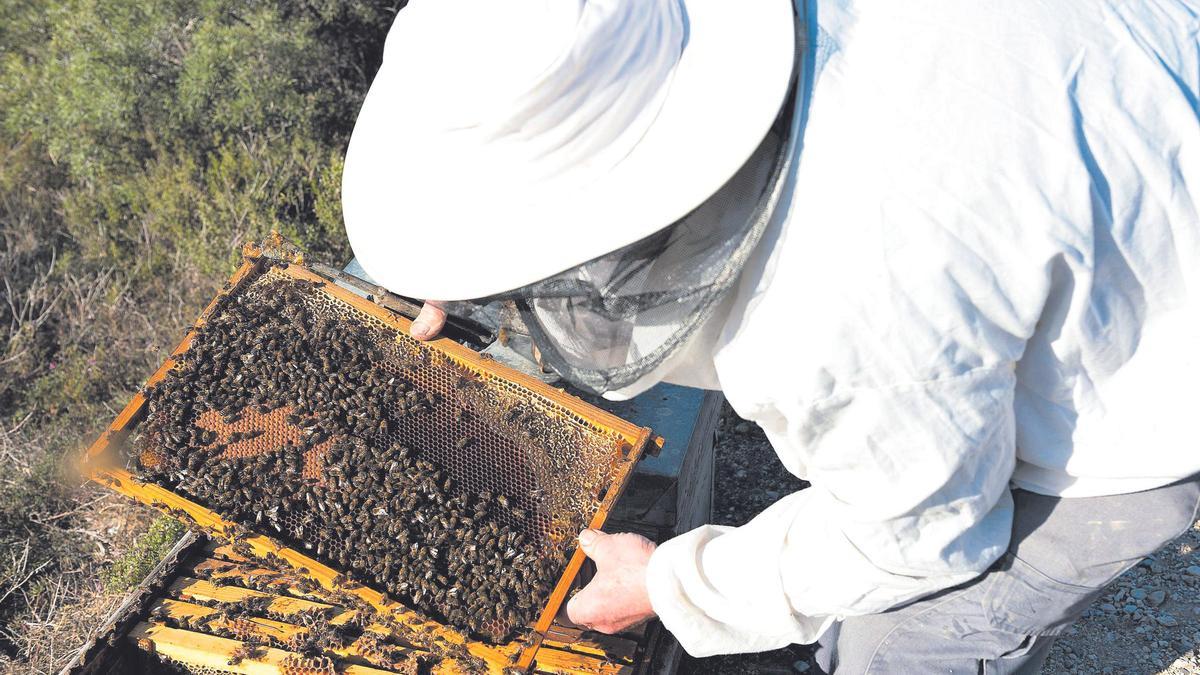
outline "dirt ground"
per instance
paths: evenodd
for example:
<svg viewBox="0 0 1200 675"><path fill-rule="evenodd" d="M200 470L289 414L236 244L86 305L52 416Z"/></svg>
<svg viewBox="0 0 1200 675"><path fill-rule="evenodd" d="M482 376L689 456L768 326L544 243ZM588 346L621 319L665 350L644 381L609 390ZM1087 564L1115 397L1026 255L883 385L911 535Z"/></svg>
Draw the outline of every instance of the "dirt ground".
<svg viewBox="0 0 1200 675"><path fill-rule="evenodd" d="M1078 623L1056 642L1044 670L1043 675L1150 675L1200 675L1200 522L1187 534L1115 581ZM781 496L807 486L784 469L760 429L737 418L727 406L723 416L716 456L714 519L717 524L741 525ZM747 675L813 672L810 647L795 645L781 650L759 654L686 660L681 670L688 675L711 674Z"/></svg>

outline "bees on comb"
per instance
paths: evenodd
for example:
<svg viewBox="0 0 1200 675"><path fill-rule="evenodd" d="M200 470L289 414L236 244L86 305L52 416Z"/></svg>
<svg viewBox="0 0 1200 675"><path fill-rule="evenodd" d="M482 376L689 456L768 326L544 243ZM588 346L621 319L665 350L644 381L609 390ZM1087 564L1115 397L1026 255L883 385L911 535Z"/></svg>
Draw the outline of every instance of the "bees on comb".
<svg viewBox="0 0 1200 675"><path fill-rule="evenodd" d="M418 420L450 404L454 423L479 424L455 398L483 386L482 376L446 365L420 348L392 370L382 367L394 345L359 320L335 321L318 310L312 298L325 292L310 284L274 279L227 298L197 334L172 371L150 391L145 440L163 461L143 468L143 477L178 491L235 522L264 531L346 573L338 585L349 589L362 582L385 592L389 604L396 602L491 640L532 621L550 591L562 561L561 553L530 537L529 512L538 502L471 488L425 457L427 453L394 442L393 433L408 420ZM445 393L453 399L417 387L411 379L437 366L458 374ZM459 453L479 453L483 442L476 432L465 432L447 444ZM239 555L252 556L253 550L240 541ZM237 541L251 533L242 528L231 534ZM286 434L267 424L284 425ZM264 589L275 581L262 577Z"/></svg>

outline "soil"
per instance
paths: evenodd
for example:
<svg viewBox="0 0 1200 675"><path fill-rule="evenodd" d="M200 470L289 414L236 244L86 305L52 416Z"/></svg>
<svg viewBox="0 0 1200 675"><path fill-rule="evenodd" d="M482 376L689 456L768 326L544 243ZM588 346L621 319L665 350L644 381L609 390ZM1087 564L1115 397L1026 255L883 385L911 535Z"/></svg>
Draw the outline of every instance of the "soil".
<svg viewBox="0 0 1200 675"><path fill-rule="evenodd" d="M1188 533L1116 580L1076 624L1057 640L1043 671L1044 675L1090 674L1109 675L1200 675L1200 522ZM808 486L785 470L758 426L739 419L727 405L722 416L717 448L713 522L725 525L742 525L781 496ZM685 675L713 674L756 675L815 672L809 646L793 645L778 651L697 659L686 657L680 671Z"/></svg>

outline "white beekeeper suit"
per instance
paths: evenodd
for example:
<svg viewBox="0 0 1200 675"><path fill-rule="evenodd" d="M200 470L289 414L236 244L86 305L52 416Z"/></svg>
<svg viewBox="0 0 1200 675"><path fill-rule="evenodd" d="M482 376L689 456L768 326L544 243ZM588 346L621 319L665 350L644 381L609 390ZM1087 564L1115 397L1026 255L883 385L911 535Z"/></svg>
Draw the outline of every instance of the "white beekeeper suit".
<svg viewBox="0 0 1200 675"><path fill-rule="evenodd" d="M1198 19L1175 3L889 3L824 2L817 5L811 102L789 197L746 270L719 334L672 365L675 380L721 388L738 414L761 425L786 468L813 486L782 499L741 528L704 526L662 544L651 560L648 583L656 612L692 655L763 650L813 641L838 617L875 613L978 576L1006 549L1011 527L1010 483L1035 492L1072 497L1114 494L1154 488L1200 472L1200 453L1192 426L1200 347L1200 157Z"/></svg>
<svg viewBox="0 0 1200 675"><path fill-rule="evenodd" d="M815 640L838 618L872 615L978 577L1005 553L1015 526L1012 486L1044 495L1088 497L1156 489L1200 472L1191 388L1200 378L1200 117L1200 6L1187 2L874 2L797 0L804 27L791 163L762 238L712 317L648 378L620 385L610 396L630 396L662 379L723 390L738 414L761 425L788 470L812 483L738 528L704 526L661 544L650 560L647 582L654 610L692 655L763 650ZM366 272L396 293L443 300L484 297L533 283L649 236L688 215L687 231L703 233L705 216L745 218L709 198L746 160L778 114L794 50L789 7L781 1L669 0L486 3L424 0L401 12L348 151L343 194L348 235ZM649 311L639 330L653 348L663 327ZM587 268L568 282L621 266ZM583 339L573 355L591 357Z"/></svg>

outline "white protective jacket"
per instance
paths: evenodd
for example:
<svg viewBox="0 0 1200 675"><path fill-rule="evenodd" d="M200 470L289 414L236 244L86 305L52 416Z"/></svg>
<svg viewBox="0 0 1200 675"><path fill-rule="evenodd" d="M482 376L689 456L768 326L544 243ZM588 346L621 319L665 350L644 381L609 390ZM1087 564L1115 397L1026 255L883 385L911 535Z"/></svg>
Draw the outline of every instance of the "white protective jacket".
<svg viewBox="0 0 1200 675"><path fill-rule="evenodd" d="M647 572L652 602L665 624L693 655L763 650L814 641L836 617L874 613L971 579L986 569L1008 546L1011 512L1009 485L1066 498L1151 489L1200 472L1196 385L1200 380L1200 159L1198 5L1164 0L981 3L941 0L894 2L810 2L806 82L812 93L789 195L723 316L672 366L674 381L722 388L738 414L762 425L786 468L813 486L786 497L740 528L704 526L662 544Z"/></svg>

